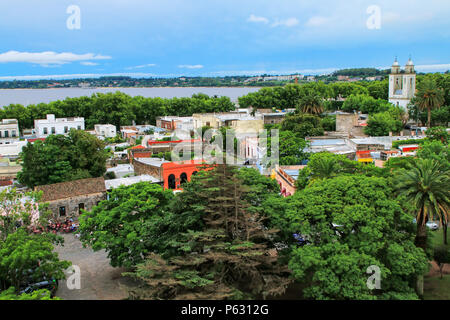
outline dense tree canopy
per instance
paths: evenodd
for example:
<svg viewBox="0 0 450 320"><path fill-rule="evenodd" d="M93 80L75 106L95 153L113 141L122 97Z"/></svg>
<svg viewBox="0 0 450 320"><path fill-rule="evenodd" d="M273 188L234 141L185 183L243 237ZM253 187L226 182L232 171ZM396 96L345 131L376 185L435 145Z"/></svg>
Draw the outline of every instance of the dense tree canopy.
<svg viewBox="0 0 450 320"><path fill-rule="evenodd" d="M125 266L129 267L142 262L146 254L152 251L163 251L161 244L164 240L161 221L165 219L165 215L168 214L168 204L173 195L171 191L164 191L161 186L147 183L140 183L127 187L120 187L111 191L108 195L109 200L103 201L89 212L84 213L80 218L80 227L81 239L84 244L88 244L95 250L106 249L112 266Z"/></svg>
<svg viewBox="0 0 450 320"><path fill-rule="evenodd" d="M292 246L289 265L296 279L308 284L303 294L308 298L322 299L417 299L414 288L416 277L427 271L428 264L424 251L414 246L413 224L398 202L390 198L392 192L384 178L360 176L339 176L318 183L295 194L289 198L284 212L277 212L276 215L285 215L285 223L281 226L284 230L300 234L308 240L308 244L301 246ZM371 291L366 284L368 277L366 273L367 267L377 265L381 271L381 290Z"/></svg>
<svg viewBox="0 0 450 320"><path fill-rule="evenodd" d="M219 165L212 170L194 178L199 191L185 190L183 199L187 199L190 206L190 197L198 197L198 202L189 209L195 211L200 218L202 227L196 230L188 230L181 235L182 239L173 245L179 248L178 255L165 259L156 254L150 255L146 262L137 266L137 270L133 275L145 283L143 290L133 292L133 298L180 299L234 299L263 298L283 293L286 287L291 281L287 268L278 262L278 257L270 253L271 245L270 236L277 231L264 228L263 219L246 199L246 194L250 191L243 184L236 168L224 165Z"/></svg>
<svg viewBox="0 0 450 320"><path fill-rule="evenodd" d="M44 141L37 141L24 147L21 154L22 164L22 170L18 175L18 180L29 187L31 187L79 179L102 176L106 170L106 166L105 162L108 156L104 148L104 142L103 142L87 132L79 130L72 129L68 136L58 135L51 135Z"/></svg>
<svg viewBox="0 0 450 320"><path fill-rule="evenodd" d="M40 103L36 105L31 104L25 107L18 104L12 104L0 109L0 119L9 118L14 118L19 120L19 125L21 130L34 127L34 119L41 119L45 118L46 114L54 114L58 117L71 117L78 116L85 117L86 129L93 129L95 124L112 124L119 128L120 126L131 125L134 121L138 124L156 124L156 117L165 115L182 116L190 116L194 113L217 112L222 112L234 110L235 106L228 97L212 97L202 94L193 95L191 98L181 98L165 99L157 97L155 98L145 98L141 96L132 97L121 92L117 91L118 92L105 94L99 93L94 94L90 97L69 98L48 103Z"/></svg>
<svg viewBox="0 0 450 320"><path fill-rule="evenodd" d="M38 282L45 278L48 279L65 279L64 270L70 266L70 262L64 261L60 261L57 253L53 252L53 243L52 238L45 235L39 235L29 234L23 229L16 230L16 232L9 234L5 241L0 242L0 289L3 290L13 287L17 290L31 282Z"/></svg>

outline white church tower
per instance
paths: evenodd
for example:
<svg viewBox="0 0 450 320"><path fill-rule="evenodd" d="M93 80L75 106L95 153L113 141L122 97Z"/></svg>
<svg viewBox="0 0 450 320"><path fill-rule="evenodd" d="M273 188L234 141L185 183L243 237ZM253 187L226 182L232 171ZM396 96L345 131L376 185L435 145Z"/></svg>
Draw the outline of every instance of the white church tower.
<svg viewBox="0 0 450 320"><path fill-rule="evenodd" d="M405 67L405 71L401 70L398 62L396 58L391 68L391 73L389 76L389 102L395 105L403 107L406 111L407 106L415 94L416 86L416 74L414 69L414 65L410 57Z"/></svg>

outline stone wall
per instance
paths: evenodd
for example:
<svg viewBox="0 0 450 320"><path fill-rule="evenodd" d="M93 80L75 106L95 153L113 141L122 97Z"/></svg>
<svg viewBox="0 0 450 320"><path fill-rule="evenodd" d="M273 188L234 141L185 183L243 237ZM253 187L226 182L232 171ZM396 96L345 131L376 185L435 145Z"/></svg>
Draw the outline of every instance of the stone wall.
<svg viewBox="0 0 450 320"><path fill-rule="evenodd" d="M341 132L345 132L349 133L352 131L353 127L357 125L357 121L358 117L357 114L337 114L336 117L336 131Z"/></svg>
<svg viewBox="0 0 450 320"><path fill-rule="evenodd" d="M106 199L106 193L99 193L83 196L75 197L58 200L52 201L49 202L49 207L55 219L63 221L67 218L73 218L74 220L78 220L79 214L79 205L84 203L84 210L90 211L96 204L102 200ZM60 207L65 207L66 214L62 218L60 215Z"/></svg>
<svg viewBox="0 0 450 320"><path fill-rule="evenodd" d="M161 180L162 182L162 171L161 167L158 167L143 163L134 159L133 160L133 164L135 172L135 175L142 175L146 174L154 177Z"/></svg>

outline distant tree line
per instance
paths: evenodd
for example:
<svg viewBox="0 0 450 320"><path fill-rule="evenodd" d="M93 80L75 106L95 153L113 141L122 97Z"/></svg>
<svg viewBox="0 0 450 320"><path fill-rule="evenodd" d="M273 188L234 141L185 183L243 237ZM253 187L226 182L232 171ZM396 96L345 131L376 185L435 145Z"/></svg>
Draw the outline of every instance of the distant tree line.
<svg viewBox="0 0 450 320"><path fill-rule="evenodd" d="M86 129L93 129L95 124L112 124L119 128L120 126L131 125L134 121L138 124L156 124L156 117L168 115L175 116L190 116L195 113L220 112L227 112L235 109L235 106L228 97L210 97L204 94L195 94L191 97L176 98L168 99L156 97L157 98L147 98L140 96L133 97L118 91L114 93L97 93L89 97L68 98L48 103L31 104L26 107L20 104L12 104L4 107L0 112L0 119L11 118L18 119L20 128L21 129L34 127L34 119L40 119L45 118L46 114L55 114L56 117L84 117Z"/></svg>
<svg viewBox="0 0 450 320"><path fill-rule="evenodd" d="M351 69L346 69L338 70L331 75L336 76L342 76L361 77L380 76L389 74L390 73L390 69L381 70L374 68L349 68Z"/></svg>

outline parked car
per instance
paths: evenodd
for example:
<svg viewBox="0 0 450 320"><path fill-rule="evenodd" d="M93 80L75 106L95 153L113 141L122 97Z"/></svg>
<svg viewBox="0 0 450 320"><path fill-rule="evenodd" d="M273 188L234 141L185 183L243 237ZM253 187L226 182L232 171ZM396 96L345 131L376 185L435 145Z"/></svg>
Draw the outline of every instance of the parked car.
<svg viewBox="0 0 450 320"><path fill-rule="evenodd" d="M433 221L430 221L426 223L426 225L430 230L435 231L439 229L439 224ZM413 219L413 223L416 224L417 222L417 220L415 219Z"/></svg>
<svg viewBox="0 0 450 320"><path fill-rule="evenodd" d="M431 221L429 222L427 222L426 225L428 228L434 231L438 230L439 226L439 224L435 222Z"/></svg>
<svg viewBox="0 0 450 320"><path fill-rule="evenodd" d="M58 286L58 281L55 279L50 279L52 280L47 280L36 283L30 284L22 290L21 289L20 294L24 293L29 294L35 291L43 289L46 289L50 291L51 297L54 297L56 293Z"/></svg>

